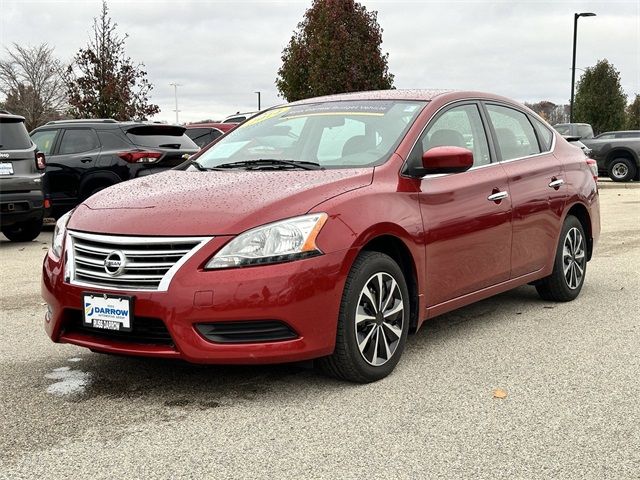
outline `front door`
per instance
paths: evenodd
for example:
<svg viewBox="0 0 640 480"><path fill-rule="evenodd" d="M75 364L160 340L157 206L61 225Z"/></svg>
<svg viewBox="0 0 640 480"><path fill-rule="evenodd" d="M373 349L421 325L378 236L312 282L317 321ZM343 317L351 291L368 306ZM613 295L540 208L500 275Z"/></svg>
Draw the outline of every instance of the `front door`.
<svg viewBox="0 0 640 480"><path fill-rule="evenodd" d="M471 102L453 106L434 119L425 131L410 156L409 162L419 162L424 151L437 146L456 146L470 149L474 155L474 166L468 171L462 173L427 175L421 179L419 198L425 231L427 286L426 290L427 306L431 307L456 298L505 281L509 279L511 251L511 202L507 177L502 165L496 162L489 146L478 103Z"/></svg>

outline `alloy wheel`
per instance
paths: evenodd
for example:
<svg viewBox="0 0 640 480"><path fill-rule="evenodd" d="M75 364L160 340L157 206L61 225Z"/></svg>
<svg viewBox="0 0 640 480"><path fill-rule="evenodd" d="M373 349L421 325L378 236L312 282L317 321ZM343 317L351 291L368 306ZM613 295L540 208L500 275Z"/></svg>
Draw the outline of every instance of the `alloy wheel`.
<svg viewBox="0 0 640 480"><path fill-rule="evenodd" d="M385 272L378 272L370 277L363 287L359 297L355 318L355 328L356 340L360 353L366 362L374 366L381 366L392 358L399 344L402 335L404 318L404 303L400 288L393 276Z"/></svg>
<svg viewBox="0 0 640 480"><path fill-rule="evenodd" d="M585 248L585 243L581 232L577 228L573 227L568 231L564 241L563 252L563 269L564 277L568 287L573 290L577 289L581 284L583 279L586 261Z"/></svg>
<svg viewBox="0 0 640 480"><path fill-rule="evenodd" d="M615 177L620 179L624 178L628 175L629 171L628 166L623 163L617 163L613 166L612 171L612 173Z"/></svg>

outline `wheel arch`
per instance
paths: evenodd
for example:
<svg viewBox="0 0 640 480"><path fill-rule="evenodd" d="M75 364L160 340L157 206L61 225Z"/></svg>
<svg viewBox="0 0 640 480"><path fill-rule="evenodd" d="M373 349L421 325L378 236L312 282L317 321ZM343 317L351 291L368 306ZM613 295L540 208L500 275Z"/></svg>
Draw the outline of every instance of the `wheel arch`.
<svg viewBox="0 0 640 480"><path fill-rule="evenodd" d="M591 217L588 208L579 202L572 205L567 211L563 220L563 224L567 216L571 215L577 218L580 222L584 230L587 237L587 261L591 260L593 249L593 234Z"/></svg>
<svg viewBox="0 0 640 480"><path fill-rule="evenodd" d="M419 319L419 297L418 274L414 257L406 243L399 237L390 233L384 233L368 239L361 247L359 253L365 251L373 251L386 254L394 260L399 266L403 272L409 293L410 313L410 320L409 327L411 332L417 330Z"/></svg>
<svg viewBox="0 0 640 480"><path fill-rule="evenodd" d="M85 198L86 194L94 187L100 185L109 186L120 182L123 180L116 174L109 171L99 171L93 172L87 174L81 179L79 187L79 194L80 198Z"/></svg>

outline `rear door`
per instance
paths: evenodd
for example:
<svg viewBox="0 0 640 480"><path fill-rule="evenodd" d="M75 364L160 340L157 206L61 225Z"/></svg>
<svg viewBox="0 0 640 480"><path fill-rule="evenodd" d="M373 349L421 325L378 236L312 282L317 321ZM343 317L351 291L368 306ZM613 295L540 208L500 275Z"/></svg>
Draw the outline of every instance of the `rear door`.
<svg viewBox="0 0 640 480"><path fill-rule="evenodd" d="M181 126L165 125L143 124L124 128L126 136L136 148L143 150L149 150L162 153L162 156L155 162L141 165L142 170L137 175L153 173L177 166L184 162L189 156L198 152L199 148L185 133L186 128Z"/></svg>
<svg viewBox="0 0 640 480"><path fill-rule="evenodd" d="M466 172L450 174L427 175L422 178L419 199L426 235L427 306L431 307L464 295L508 280L510 271L511 233L511 205L507 176L501 164L497 163L490 149L479 106L475 101L455 105L444 111L430 123L410 155L409 163L420 163L422 154L431 148L439 146L456 146L470 149L474 155L474 167Z"/></svg>
<svg viewBox="0 0 640 480"><path fill-rule="evenodd" d="M543 269L554 256L566 197L566 188L562 164L551 152L554 137L547 127L539 121L513 106L486 102L485 107L501 163L508 176L513 212L513 228L511 262L511 279Z"/></svg>
<svg viewBox="0 0 640 480"><path fill-rule="evenodd" d="M92 170L96 169L101 147L98 137L94 129L83 127L66 128L60 132L61 138L51 154L47 158L47 170L48 184L53 205L56 210L65 210L77 204L79 197L79 188L82 177Z"/></svg>

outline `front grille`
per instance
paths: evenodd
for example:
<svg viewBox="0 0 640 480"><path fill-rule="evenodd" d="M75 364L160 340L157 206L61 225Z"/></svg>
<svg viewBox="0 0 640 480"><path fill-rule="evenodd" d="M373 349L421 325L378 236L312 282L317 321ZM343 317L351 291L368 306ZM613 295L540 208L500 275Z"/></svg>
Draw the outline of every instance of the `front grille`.
<svg viewBox="0 0 640 480"><path fill-rule="evenodd" d="M173 275L183 263L211 238L205 237L142 237L101 235L70 231L67 262L73 267L68 273L69 281L73 284L104 289L121 290L166 290ZM108 257L125 265L120 271L115 267L106 268L105 264Z"/></svg>
<svg viewBox="0 0 640 480"><path fill-rule="evenodd" d="M128 332L97 329L83 324L82 313L80 310L66 310L63 326L64 333L79 333L91 336L97 338L129 343L133 343L155 345L173 345L174 343L170 334L162 320L156 318L140 317L134 317L132 324L132 331Z"/></svg>
<svg viewBox="0 0 640 480"><path fill-rule="evenodd" d="M250 343L269 342L287 340L297 338L297 334L285 323L278 321L239 321L237 322L228 322L202 323L196 324L197 330L207 339L213 342L220 343Z"/></svg>

